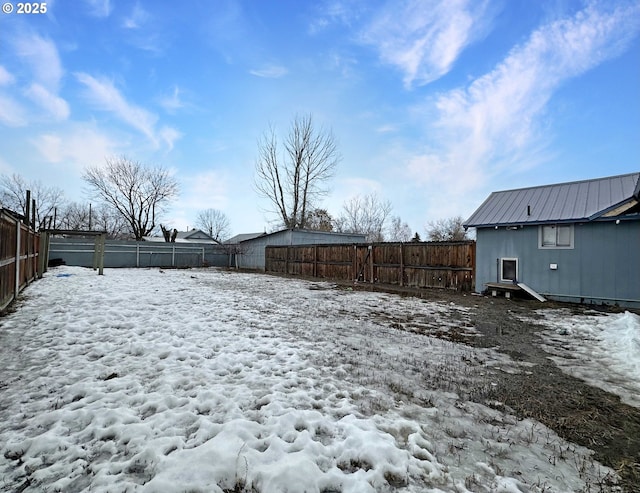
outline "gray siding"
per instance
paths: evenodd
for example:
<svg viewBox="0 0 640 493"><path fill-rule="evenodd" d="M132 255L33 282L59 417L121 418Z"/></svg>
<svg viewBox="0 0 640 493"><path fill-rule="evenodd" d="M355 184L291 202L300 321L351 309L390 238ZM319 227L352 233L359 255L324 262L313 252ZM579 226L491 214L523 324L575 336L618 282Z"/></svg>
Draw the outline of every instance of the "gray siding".
<svg viewBox="0 0 640 493"><path fill-rule="evenodd" d="M317 231L297 230L285 230L242 242L239 247L238 262L238 267L248 269L265 270L265 246L294 245L323 244L343 244L364 243L366 236L361 234L348 234Z"/></svg>
<svg viewBox="0 0 640 493"><path fill-rule="evenodd" d="M104 266L110 268L135 267L200 267L204 265L227 267L229 262L229 256L224 247L207 244L199 244L191 245L183 243L143 242L114 240L106 240ZM94 240L77 238L54 238L50 241L49 260L61 259L65 264L86 267L91 267L93 263Z"/></svg>
<svg viewBox="0 0 640 493"><path fill-rule="evenodd" d="M516 230L485 228L477 228L476 269L476 291L482 291L486 282L496 282L499 273L497 259L507 257L518 258L518 279L549 298L569 301L619 304L623 306L640 307L640 221L622 221L618 224L612 221L587 223L574 225L574 247L570 249L538 249L538 226L526 226ZM549 269L551 263L558 265L557 271Z"/></svg>

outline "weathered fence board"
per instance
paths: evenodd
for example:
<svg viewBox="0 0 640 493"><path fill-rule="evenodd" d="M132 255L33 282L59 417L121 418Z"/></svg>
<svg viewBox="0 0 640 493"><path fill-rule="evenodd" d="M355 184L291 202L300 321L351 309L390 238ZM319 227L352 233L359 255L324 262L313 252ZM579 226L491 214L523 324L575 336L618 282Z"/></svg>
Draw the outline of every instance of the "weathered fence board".
<svg viewBox="0 0 640 493"><path fill-rule="evenodd" d="M265 271L339 280L351 280L359 282L393 284L412 287L434 287L469 291L473 290L473 281L475 273L475 242L471 241L453 242L390 243L339 245L332 244L287 246L268 246L265 253L266 257Z"/></svg>
<svg viewBox="0 0 640 493"><path fill-rule="evenodd" d="M31 228L21 222L19 218L4 211L0 211L0 310L4 310L15 298L21 290L38 277L39 235Z"/></svg>

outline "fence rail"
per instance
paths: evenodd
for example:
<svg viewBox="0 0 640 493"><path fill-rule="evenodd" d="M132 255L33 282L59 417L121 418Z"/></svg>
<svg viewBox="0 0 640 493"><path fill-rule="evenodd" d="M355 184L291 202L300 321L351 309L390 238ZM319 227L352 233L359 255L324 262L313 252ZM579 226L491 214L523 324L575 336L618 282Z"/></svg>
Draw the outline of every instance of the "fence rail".
<svg viewBox="0 0 640 493"><path fill-rule="evenodd" d="M265 271L340 280L350 280L362 282L392 284L413 287L433 287L472 291L475 272L475 241L457 242L389 243L342 245L329 244L325 245L266 246L265 259Z"/></svg>
<svg viewBox="0 0 640 493"><path fill-rule="evenodd" d="M0 311L4 310L17 296L19 292L38 276L38 259L40 247L40 236L35 230L22 223L19 218L2 210L0 214Z"/></svg>
<svg viewBox="0 0 640 493"><path fill-rule="evenodd" d="M227 266L229 262L229 253L225 248L218 245L153 242L141 242L121 240L107 240L104 249L104 266L109 268L132 267L200 267L204 265L217 266ZM94 242L84 239L74 238L52 237L50 241L49 254L49 261L57 261L70 265L90 267L93 261Z"/></svg>

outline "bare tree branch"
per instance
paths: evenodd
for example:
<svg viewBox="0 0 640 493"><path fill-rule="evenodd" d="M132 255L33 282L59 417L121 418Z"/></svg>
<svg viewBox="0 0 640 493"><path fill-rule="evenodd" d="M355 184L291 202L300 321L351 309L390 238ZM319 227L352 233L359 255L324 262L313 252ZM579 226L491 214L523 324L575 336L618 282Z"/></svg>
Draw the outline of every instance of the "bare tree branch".
<svg viewBox="0 0 640 493"><path fill-rule="evenodd" d="M112 209L103 204L92 206L75 202L71 202L64 207L62 211L58 214L58 224L60 228L65 229L80 231L94 230L107 232L107 238L112 239L119 239L127 237L128 227L124 220L119 214L115 214Z"/></svg>
<svg viewBox="0 0 640 493"><path fill-rule="evenodd" d="M426 228L427 235L430 241L460 241L469 239L467 232L463 226L464 219L460 216L429 222Z"/></svg>
<svg viewBox="0 0 640 493"><path fill-rule="evenodd" d="M211 236L216 242L220 243L230 236L230 225L229 220L225 214L221 211L216 209L207 209L199 212L196 219L196 225Z"/></svg>
<svg viewBox="0 0 640 493"><path fill-rule="evenodd" d="M411 240L412 236L412 231L406 222L402 222L401 218L398 216L393 216L391 220L388 230L387 241L403 242L407 242Z"/></svg>
<svg viewBox="0 0 640 493"><path fill-rule="evenodd" d="M178 194L178 184L166 169L159 167L147 167L138 162L129 160L125 157L107 158L105 167L91 167L86 170L83 178L93 193L122 217L127 223L136 240L140 240L155 228L157 216L161 214L169 201Z"/></svg>
<svg viewBox="0 0 640 493"><path fill-rule="evenodd" d="M367 234L367 241L374 242L379 242L384 241L384 232L387 220L391 214L392 206L389 201L380 199L377 194L373 193L363 196L357 195L343 205L343 212L337 223L337 227L339 231L343 232Z"/></svg>
<svg viewBox="0 0 640 493"><path fill-rule="evenodd" d="M289 133L282 146L282 154L273 127L258 141L258 158L256 164L255 186L259 194L269 200L286 228L305 228L309 211L315 207L317 200L328 192L326 182L332 177L340 157L335 139L332 133L321 128L316 131L311 115L294 117Z"/></svg>
<svg viewBox="0 0 640 493"><path fill-rule="evenodd" d="M36 203L36 226L40 228L45 226L48 217L53 217L56 209L62 208L64 201L64 193L61 189L44 185L39 181L28 182L21 176L17 174L10 175L12 176L4 175L0 176L0 205L26 216L27 207L26 200L26 191L30 189L32 198Z"/></svg>

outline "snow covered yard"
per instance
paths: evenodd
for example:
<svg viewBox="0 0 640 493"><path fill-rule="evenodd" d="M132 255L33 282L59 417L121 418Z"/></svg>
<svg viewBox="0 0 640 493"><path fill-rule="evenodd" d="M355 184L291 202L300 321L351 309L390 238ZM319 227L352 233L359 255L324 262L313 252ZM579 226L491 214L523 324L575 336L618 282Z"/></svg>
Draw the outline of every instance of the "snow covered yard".
<svg viewBox="0 0 640 493"><path fill-rule="evenodd" d="M551 354L554 362L561 368L568 373L606 391L619 395L623 402L640 409L640 317L630 312L607 314L594 311L573 315L569 309L540 310L543 317L540 322L548 329L541 333L544 349Z"/></svg>
<svg viewBox="0 0 640 493"><path fill-rule="evenodd" d="M591 451L565 441L539 423L479 404L499 372L527 372L528 368L493 350L473 348L429 335L456 328L474 334L469 308L380 293L352 292L329 284L215 270L164 271L152 270L107 270L101 278L89 269L61 267L28 288L18 309L0 320L0 488L7 491L184 492L405 492L478 491L527 492L600 491L599 486L615 473L591 459ZM390 319L410 320L417 333L395 327Z"/></svg>

